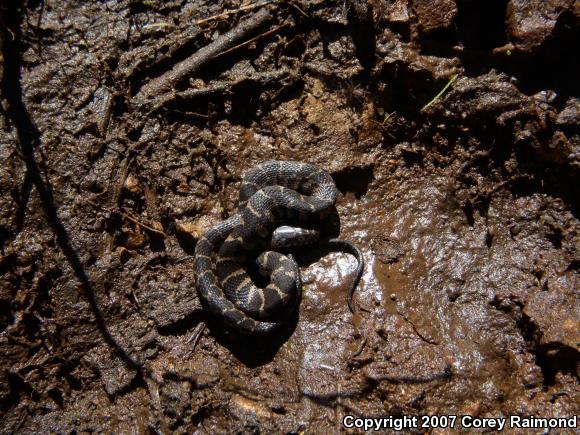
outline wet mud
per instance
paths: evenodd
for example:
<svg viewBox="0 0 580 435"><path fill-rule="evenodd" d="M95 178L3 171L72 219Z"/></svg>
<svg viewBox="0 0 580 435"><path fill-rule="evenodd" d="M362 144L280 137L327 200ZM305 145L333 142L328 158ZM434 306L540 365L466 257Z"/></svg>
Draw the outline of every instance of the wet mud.
<svg viewBox="0 0 580 435"><path fill-rule="evenodd" d="M104 2L33 1L0 7L2 111L0 130L0 415L2 432L229 432L342 432L345 415L365 417L439 415L570 417L579 414L580 308L578 274L580 262L580 107L578 77L579 8L572 0L529 1L391 0L221 2L125 0ZM351 255L324 251L296 253L305 282L299 311L278 337L245 339L227 330L204 312L196 296L192 253L203 231L235 212L239 185L246 170L267 159L297 160L316 164L331 173L340 192L337 207L341 237L357 244L364 254L366 269L355 295L356 314L349 312L345 297L356 266Z"/></svg>

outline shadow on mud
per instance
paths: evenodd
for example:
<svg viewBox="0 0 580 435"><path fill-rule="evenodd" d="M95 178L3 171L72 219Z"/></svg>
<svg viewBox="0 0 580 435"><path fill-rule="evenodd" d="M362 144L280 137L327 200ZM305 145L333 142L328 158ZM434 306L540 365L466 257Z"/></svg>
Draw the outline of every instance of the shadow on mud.
<svg viewBox="0 0 580 435"><path fill-rule="evenodd" d="M271 362L280 348L291 336L295 330L299 320L299 310L296 309L285 324L274 334L268 336L260 337L245 336L225 328L219 321L208 316L205 322L211 334L219 344L227 348L243 364L251 368L262 366Z"/></svg>

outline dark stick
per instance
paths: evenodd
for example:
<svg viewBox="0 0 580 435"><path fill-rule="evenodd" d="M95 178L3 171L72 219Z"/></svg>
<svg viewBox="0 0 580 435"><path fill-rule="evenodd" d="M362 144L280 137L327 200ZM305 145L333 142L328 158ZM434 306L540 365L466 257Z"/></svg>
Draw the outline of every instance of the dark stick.
<svg viewBox="0 0 580 435"><path fill-rule="evenodd" d="M158 97L155 102L148 115L155 113L162 108L169 107L172 103L186 100L190 100L201 97L213 97L217 94L223 95L231 91L232 88L243 81L249 81L258 86L270 86L274 83L282 80L286 78L291 74L287 69L281 69L272 72L264 73L256 73L242 79L235 81L226 82L222 81L214 81L205 88L193 89L189 89L179 92L171 92Z"/></svg>
<svg viewBox="0 0 580 435"><path fill-rule="evenodd" d="M243 21L237 26L225 34L218 37L215 41L204 47L188 58L177 64L169 71L145 84L137 95L136 99L143 102L170 92L181 82L192 75L211 60L221 53L231 48L240 40L269 21L272 17L270 13L267 9L261 9L249 18Z"/></svg>

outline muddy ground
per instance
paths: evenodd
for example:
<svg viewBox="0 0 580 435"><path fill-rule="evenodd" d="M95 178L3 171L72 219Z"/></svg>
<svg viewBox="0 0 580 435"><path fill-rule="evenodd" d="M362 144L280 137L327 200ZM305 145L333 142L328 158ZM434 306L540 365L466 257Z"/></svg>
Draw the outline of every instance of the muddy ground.
<svg viewBox="0 0 580 435"><path fill-rule="evenodd" d="M580 186L579 5L571 0L384 0L364 1L296 0L259 2L178 0L64 1L32 0L1 5L2 111L0 138L0 413L2 432L110 431L115 432L339 432L344 415L381 416L469 414L475 416L526 415L568 417L579 413L580 302L578 295ZM331 173L341 191L337 205L342 237L356 243L364 252L367 267L355 297L356 315L350 313L344 299L355 260L340 252L300 259L305 284L299 315L280 336L269 340L244 339L227 332L203 311L195 293L192 252L198 237L207 228L235 212L238 188L245 170L271 158L313 162Z"/></svg>

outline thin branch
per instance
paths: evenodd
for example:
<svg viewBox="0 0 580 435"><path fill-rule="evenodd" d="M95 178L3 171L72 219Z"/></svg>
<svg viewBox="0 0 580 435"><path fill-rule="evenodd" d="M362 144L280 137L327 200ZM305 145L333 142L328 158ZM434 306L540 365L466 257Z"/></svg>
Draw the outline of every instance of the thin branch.
<svg viewBox="0 0 580 435"><path fill-rule="evenodd" d="M241 22L234 28L228 32L220 36L214 41L201 49L188 58L176 64L171 70L152 80L143 86L137 95L135 100L143 102L173 91L182 81L191 76L217 56L233 47L241 40L251 33L264 25L272 19L271 13L266 9L262 9L247 19Z"/></svg>
<svg viewBox="0 0 580 435"><path fill-rule="evenodd" d="M280 25L275 28L265 32L249 40L235 46L223 52L218 54L216 57L225 55L247 46L260 39L271 35L276 33L282 29L290 25L286 23L281 25Z"/></svg>
<svg viewBox="0 0 580 435"><path fill-rule="evenodd" d="M237 9L218 14L199 20L194 23L196 25L200 25L205 24L211 21L226 18L230 16L244 11L250 10L264 6L268 4L272 3L272 0L268 0L263 2L255 4L248 5Z"/></svg>

